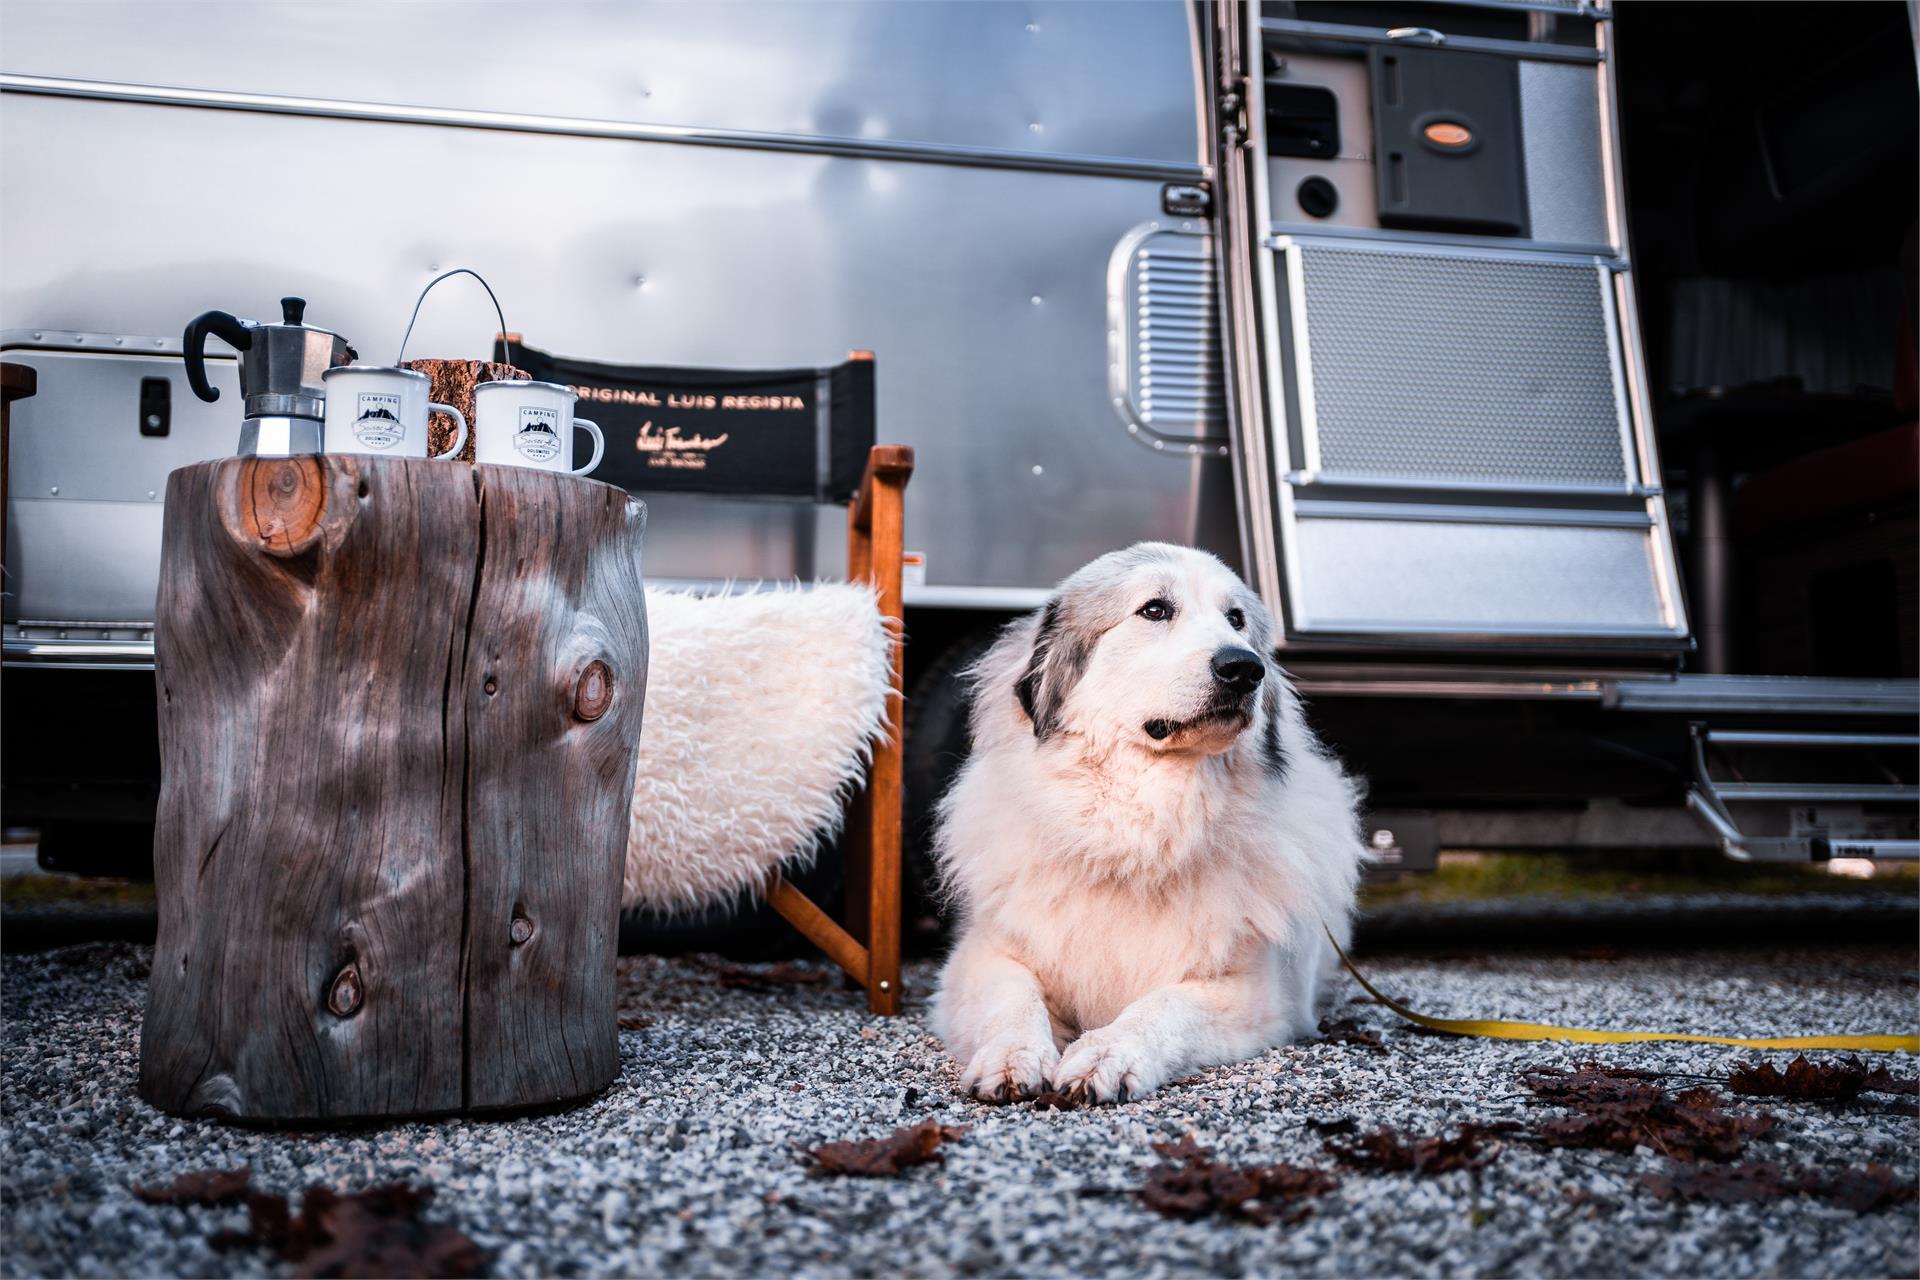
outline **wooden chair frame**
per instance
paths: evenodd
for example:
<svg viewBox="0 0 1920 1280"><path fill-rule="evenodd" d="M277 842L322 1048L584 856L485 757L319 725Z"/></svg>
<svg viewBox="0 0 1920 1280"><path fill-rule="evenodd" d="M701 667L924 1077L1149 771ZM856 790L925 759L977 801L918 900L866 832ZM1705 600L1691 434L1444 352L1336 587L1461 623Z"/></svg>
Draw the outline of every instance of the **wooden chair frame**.
<svg viewBox="0 0 1920 1280"><path fill-rule="evenodd" d="M882 614L894 623L886 731L874 741L868 783L850 808L843 843L847 856L844 927L776 872L768 886L768 902L867 991L870 1012L892 1016L900 1012L901 880L904 730L903 703L904 641L902 581L904 493L914 467L914 451L905 445L873 445L858 492L848 511L848 578L874 587Z"/></svg>

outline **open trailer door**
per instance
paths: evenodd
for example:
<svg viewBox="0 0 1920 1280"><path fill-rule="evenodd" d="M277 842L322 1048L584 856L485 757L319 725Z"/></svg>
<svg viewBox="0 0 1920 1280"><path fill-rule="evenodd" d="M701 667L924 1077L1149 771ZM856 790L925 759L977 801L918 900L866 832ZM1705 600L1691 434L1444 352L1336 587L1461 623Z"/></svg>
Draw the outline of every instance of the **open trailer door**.
<svg viewBox="0 0 1920 1280"><path fill-rule="evenodd" d="M1319 648L1370 645L1680 651L1689 634L1650 427L1625 236L1605 17L1584 4L1410 5L1404 26L1392 5L1244 0L1211 8L1217 21L1222 245L1234 377L1237 472L1247 568L1284 621L1288 645Z"/></svg>

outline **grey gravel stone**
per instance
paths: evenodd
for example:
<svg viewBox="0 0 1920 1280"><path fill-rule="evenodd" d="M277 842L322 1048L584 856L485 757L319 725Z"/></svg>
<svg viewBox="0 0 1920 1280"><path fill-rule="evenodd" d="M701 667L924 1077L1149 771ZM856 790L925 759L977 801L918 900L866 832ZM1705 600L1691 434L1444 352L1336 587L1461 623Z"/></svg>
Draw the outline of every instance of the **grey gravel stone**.
<svg viewBox="0 0 1920 1280"><path fill-rule="evenodd" d="M1688 1206L1657 1202L1637 1182L1664 1158L1510 1145L1490 1168L1426 1178L1350 1173L1298 1227L1174 1221L1145 1209L1131 1195L1157 1160L1150 1144L1191 1132L1232 1161L1330 1164L1309 1121L1345 1118L1425 1133L1462 1122L1537 1115L1515 1077L1523 1067L1593 1058L1674 1074L1674 1087L1722 1078L1733 1062L1791 1057L1692 1044L1603 1047L1462 1040L1417 1032L1343 982L1335 1012L1383 1034L1385 1055L1352 1045L1300 1044L1198 1075L1135 1104L1067 1113L976 1106L955 1096L955 1073L913 999L904 1018L871 1019L837 982L763 993L719 987L709 963L644 957L622 961L626 1010L654 1020L621 1034L621 1076L605 1094L569 1112L508 1120L413 1123L330 1132L247 1131L161 1115L133 1094L147 949L106 943L4 961L4 1262L4 1275L247 1275L274 1269L263 1255L212 1251L207 1233L242 1223L243 1211L144 1205L128 1189L191 1170L251 1165L257 1186L288 1192L317 1181L343 1189L398 1178L434 1185L432 1210L489 1249L497 1275L893 1275L1041 1274L1214 1275L1912 1275L1920 1258L1920 1230L1911 1207L1861 1216L1816 1201ZM1749 1035L1910 1029L1920 1018L1911 948L1857 947L1598 959L1534 954L1371 959L1366 966L1386 990L1428 1012ZM1751 1156L1832 1170L1882 1160L1913 1176L1920 1122L1882 1100L1849 1107L1747 1101L1782 1117ZM794 1149L824 1140L879 1135L926 1118L972 1126L938 1164L883 1181L813 1177ZM923 995L932 973L915 966L908 990Z"/></svg>

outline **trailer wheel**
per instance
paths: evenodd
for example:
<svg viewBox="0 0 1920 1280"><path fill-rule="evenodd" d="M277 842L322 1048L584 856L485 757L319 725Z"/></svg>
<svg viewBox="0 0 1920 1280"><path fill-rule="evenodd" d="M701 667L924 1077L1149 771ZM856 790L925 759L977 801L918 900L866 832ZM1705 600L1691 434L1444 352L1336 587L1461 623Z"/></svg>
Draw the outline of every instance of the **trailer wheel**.
<svg viewBox="0 0 1920 1280"><path fill-rule="evenodd" d="M942 906L934 892L935 876L933 841L937 802L954 780L970 751L970 688L962 676L991 646L1001 629L997 625L980 627L957 636L915 679L906 701L905 802L903 873L909 939L927 931L920 921L941 916Z"/></svg>

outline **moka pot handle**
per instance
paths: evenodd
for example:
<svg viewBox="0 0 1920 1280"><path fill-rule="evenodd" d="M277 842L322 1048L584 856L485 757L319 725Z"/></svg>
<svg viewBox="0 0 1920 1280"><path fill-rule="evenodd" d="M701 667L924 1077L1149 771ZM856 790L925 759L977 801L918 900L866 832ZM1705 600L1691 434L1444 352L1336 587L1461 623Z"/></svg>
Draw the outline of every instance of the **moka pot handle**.
<svg viewBox="0 0 1920 1280"><path fill-rule="evenodd" d="M193 319L186 327L183 342L187 376L194 393L203 401L214 402L219 399L220 391L211 385L206 377L204 344L209 334L220 338L238 351L245 352L251 350L251 331L246 322L228 313L216 310L207 312Z"/></svg>

